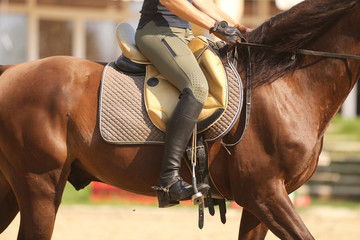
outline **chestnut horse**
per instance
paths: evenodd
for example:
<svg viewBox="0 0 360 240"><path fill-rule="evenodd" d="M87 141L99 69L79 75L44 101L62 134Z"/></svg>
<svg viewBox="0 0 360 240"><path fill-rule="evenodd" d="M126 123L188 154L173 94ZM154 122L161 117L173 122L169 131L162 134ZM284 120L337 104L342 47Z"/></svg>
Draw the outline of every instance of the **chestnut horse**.
<svg viewBox="0 0 360 240"><path fill-rule="evenodd" d="M291 54L301 48L356 55L360 55L360 0L307 0L264 23L246 36L249 42L271 45L276 51L266 51L253 48L251 57L254 67L254 83L252 97L252 112L247 132L240 144L229 148L231 155L217 141L209 144L209 168L213 181L223 196L244 207L240 226L239 239L264 239L268 229L282 239L314 239L297 213L288 195L309 180L316 168L325 130L360 76L360 61L355 60L296 55ZM156 184L159 176L162 152L162 145L134 145L119 146L105 143L100 136L98 118L98 101L100 80L104 66L95 62L69 57L53 57L11 66L1 66L0 93L0 234L9 225L19 211L21 217L18 239L50 239L65 184L68 179L78 190L95 179L135 193L154 196L154 192L150 187ZM236 141L242 130L243 115L223 141L228 142ZM190 182L190 175L183 166L182 176ZM242 59L238 65L238 71L244 76Z"/></svg>

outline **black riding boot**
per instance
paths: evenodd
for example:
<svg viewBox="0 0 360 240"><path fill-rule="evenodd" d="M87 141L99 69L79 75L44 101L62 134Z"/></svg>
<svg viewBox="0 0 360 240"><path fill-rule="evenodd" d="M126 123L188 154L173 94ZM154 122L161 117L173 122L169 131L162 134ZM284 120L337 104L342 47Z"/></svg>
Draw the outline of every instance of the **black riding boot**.
<svg viewBox="0 0 360 240"><path fill-rule="evenodd" d="M194 96L190 89L186 88L182 93L179 101L167 125L163 158L162 163L161 173L159 181L159 185L157 188L157 195L160 208L169 207L179 203L179 201L185 200L189 200L194 193L192 185L185 182L180 178L179 173L182 158L186 147L189 141L198 118L203 106ZM210 187L206 184L198 184L197 187L198 191L205 194Z"/></svg>

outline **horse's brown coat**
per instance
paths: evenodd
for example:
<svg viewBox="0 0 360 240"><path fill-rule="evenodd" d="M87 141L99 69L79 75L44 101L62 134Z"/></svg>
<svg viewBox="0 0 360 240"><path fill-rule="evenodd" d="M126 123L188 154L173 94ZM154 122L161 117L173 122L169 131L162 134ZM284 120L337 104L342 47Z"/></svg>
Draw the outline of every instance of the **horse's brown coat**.
<svg viewBox="0 0 360 240"><path fill-rule="evenodd" d="M81 188L91 180L99 180L126 190L147 195L155 195L150 187L156 184L159 175L162 150L162 146L116 146L107 144L100 138L97 120L99 85L103 65L70 57L54 57L8 67L1 66L0 90L0 232L6 228L20 209L21 217L19 239L50 239L65 183L68 178L77 188ZM287 54L271 55L273 61L281 60L278 64L266 62L270 66L277 66L266 76L266 67L253 79L259 83L252 96L252 113L248 130L242 142L235 147L230 148L231 157L218 141L209 146L209 156L211 176L221 193L244 207L238 239L263 239L268 228L281 239L313 239L288 198L288 194L304 184L314 173L322 146L323 133L360 76L360 61L342 60L308 56L300 58L293 64L286 59ZM316 30L318 34L308 35L300 31L311 31L311 21L305 24L307 28L298 28L298 35L281 35L277 28L279 43L298 37L294 49L305 46L300 44L301 36L311 36L310 40L304 43L309 49L360 55L360 0L307 0L286 14L271 20L265 24L271 31L271 23L288 21L293 24L284 25L283 33L294 24L301 24L302 20L311 17L311 7L317 19L313 26L321 25L321 18L323 27ZM234 142L241 132L242 127L238 122L225 138L224 142ZM249 39L263 32L267 33L262 26L255 30ZM189 180L189 175L183 166L182 176ZM257 59L261 54L255 51L253 59ZM297 22L292 22L292 15L297 16ZM243 72L241 64L238 71ZM255 61L254 65L263 64Z"/></svg>

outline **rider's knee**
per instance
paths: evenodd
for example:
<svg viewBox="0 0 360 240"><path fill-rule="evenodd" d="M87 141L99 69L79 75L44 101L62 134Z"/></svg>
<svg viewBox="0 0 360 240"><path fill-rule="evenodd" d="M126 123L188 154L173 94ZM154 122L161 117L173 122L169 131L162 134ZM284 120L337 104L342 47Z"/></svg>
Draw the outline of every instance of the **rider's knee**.
<svg viewBox="0 0 360 240"><path fill-rule="evenodd" d="M208 96L209 90L208 84L206 79L204 75L202 73L200 74L196 74L195 72L191 78L191 86L189 87L192 91L195 97L200 103L204 104Z"/></svg>

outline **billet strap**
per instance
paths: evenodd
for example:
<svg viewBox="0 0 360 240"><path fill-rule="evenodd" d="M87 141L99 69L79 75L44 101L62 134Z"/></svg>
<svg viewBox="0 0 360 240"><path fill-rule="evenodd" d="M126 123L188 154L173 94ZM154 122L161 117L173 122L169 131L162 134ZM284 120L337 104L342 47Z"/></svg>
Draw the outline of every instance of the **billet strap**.
<svg viewBox="0 0 360 240"><path fill-rule="evenodd" d="M208 191L207 195L205 199L206 203L206 205L208 208L210 215L213 216L215 215L215 212L214 203L211 195L211 191Z"/></svg>
<svg viewBox="0 0 360 240"><path fill-rule="evenodd" d="M211 199L210 199L212 203L212 207L214 208L214 205L218 205L219 206L220 218L222 223L225 224L226 222L226 211L227 213L226 206L226 199L222 198L223 199L213 198ZM209 211L212 216L215 214L211 214L210 209L209 207ZM212 212L215 213L215 211Z"/></svg>
<svg viewBox="0 0 360 240"><path fill-rule="evenodd" d="M218 201L220 214L221 220L221 221L224 225L226 222L226 212L227 212L226 208L226 204L225 199L219 199Z"/></svg>

